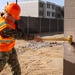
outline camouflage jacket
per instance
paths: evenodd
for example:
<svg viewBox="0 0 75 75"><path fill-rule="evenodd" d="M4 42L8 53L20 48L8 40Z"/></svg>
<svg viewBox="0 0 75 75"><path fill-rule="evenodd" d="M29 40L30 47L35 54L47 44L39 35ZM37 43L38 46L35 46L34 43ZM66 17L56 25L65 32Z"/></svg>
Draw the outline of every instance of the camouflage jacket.
<svg viewBox="0 0 75 75"><path fill-rule="evenodd" d="M20 39L29 40L33 40L34 39L34 35L26 34L23 33L22 30L21 31L18 27L16 30L6 27L8 28L3 29L1 33L1 36L5 38L12 37L14 37L16 39Z"/></svg>

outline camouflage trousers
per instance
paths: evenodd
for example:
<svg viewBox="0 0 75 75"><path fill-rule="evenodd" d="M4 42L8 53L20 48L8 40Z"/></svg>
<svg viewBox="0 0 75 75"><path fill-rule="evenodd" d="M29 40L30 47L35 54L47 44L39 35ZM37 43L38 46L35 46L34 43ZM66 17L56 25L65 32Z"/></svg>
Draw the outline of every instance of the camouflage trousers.
<svg viewBox="0 0 75 75"><path fill-rule="evenodd" d="M7 52L0 52L0 73L2 71L6 63L8 63L11 67L11 68L13 75L21 75L21 70L18 60L15 48L14 47L11 51Z"/></svg>

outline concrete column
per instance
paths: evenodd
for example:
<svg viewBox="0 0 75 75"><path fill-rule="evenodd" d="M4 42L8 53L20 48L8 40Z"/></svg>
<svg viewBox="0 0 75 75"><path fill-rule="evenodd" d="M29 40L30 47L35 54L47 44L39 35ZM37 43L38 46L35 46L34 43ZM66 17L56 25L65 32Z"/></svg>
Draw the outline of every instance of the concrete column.
<svg viewBox="0 0 75 75"><path fill-rule="evenodd" d="M66 37L70 35L74 36L73 37L73 41L75 42L75 0L65 0L65 4L64 15L65 13L64 22L64 37ZM64 64L63 75L75 75L75 44L73 45L68 44L70 43L65 42L64 45Z"/></svg>

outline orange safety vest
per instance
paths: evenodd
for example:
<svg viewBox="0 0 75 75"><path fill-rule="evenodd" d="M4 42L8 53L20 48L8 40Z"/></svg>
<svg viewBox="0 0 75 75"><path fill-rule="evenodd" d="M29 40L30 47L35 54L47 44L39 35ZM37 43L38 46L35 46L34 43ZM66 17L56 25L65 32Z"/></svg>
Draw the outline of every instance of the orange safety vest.
<svg viewBox="0 0 75 75"><path fill-rule="evenodd" d="M11 50L12 50L13 46L14 48L15 43L15 39L13 37L5 38L3 38L0 34L0 52L7 52ZM16 27L14 23L9 21L10 20L3 19L5 18L0 17L0 33L4 28L8 27L11 28L16 29Z"/></svg>

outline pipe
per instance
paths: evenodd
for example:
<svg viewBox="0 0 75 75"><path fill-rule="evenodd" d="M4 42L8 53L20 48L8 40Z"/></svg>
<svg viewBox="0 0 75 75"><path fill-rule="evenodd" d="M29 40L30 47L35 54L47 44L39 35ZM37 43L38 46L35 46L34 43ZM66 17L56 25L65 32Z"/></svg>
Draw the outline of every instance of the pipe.
<svg viewBox="0 0 75 75"><path fill-rule="evenodd" d="M18 1L16 0L16 5Z"/></svg>
<svg viewBox="0 0 75 75"><path fill-rule="evenodd" d="M7 2L7 6L9 3L10 2Z"/></svg>
<svg viewBox="0 0 75 75"><path fill-rule="evenodd" d="M72 42L73 36L71 34L69 37L65 38L48 38L42 37L42 40L53 41L68 41L69 44L72 44L73 40Z"/></svg>

